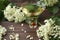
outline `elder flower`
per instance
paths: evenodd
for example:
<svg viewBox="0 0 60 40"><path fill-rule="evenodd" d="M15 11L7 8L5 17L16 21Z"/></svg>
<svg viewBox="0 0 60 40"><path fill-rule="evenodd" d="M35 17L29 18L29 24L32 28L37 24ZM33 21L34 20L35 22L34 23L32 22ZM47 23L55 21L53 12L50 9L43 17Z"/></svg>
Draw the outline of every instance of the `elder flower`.
<svg viewBox="0 0 60 40"><path fill-rule="evenodd" d="M41 0L37 2L37 5L44 6L52 6L58 2L58 0Z"/></svg>
<svg viewBox="0 0 60 40"><path fill-rule="evenodd" d="M55 21L51 19L46 20L44 21L45 23L45 25L41 25L37 31L37 35L39 38L42 37L45 39L43 40L49 40L50 36L49 35L53 36L55 38L59 36L60 38L60 26L56 25L55 26ZM52 38L51 37L51 39L52 39Z"/></svg>
<svg viewBox="0 0 60 40"><path fill-rule="evenodd" d="M6 29L4 26L3 28L0 24L0 40L2 40L2 35L5 35L7 30Z"/></svg>
<svg viewBox="0 0 60 40"><path fill-rule="evenodd" d="M21 12L22 8L23 7L17 8L16 7L16 6L11 7L11 5L8 5L4 11L4 15L7 20L10 21L21 22L25 20L27 18L24 16L24 12Z"/></svg>

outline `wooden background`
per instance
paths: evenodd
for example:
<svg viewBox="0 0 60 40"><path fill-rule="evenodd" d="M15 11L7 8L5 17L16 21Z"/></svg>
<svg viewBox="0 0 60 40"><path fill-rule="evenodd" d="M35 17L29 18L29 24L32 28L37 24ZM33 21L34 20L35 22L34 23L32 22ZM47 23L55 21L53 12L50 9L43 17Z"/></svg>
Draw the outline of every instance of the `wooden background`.
<svg viewBox="0 0 60 40"><path fill-rule="evenodd" d="M39 40L39 39L36 34L36 31L38 27L35 29L30 29L28 25L29 24L27 24L23 22L24 26L22 28L21 25L23 23L17 23L5 21L1 22L1 25L5 27L6 27L7 31L7 33L4 37L3 39L11 40L9 39L9 35L14 32L15 33L19 33L20 38L19 36L20 40L29 40L31 39L26 39L26 36L29 35L33 36L33 40ZM9 1L14 3L18 5L19 6L26 5L24 4L30 3L34 3L38 0L9 0ZM43 15L42 13L38 19L42 24L43 22L43 21L53 15L46 9L43 13ZM15 29L15 31L10 30L8 26L11 26L9 25L14 25ZM23 31L20 30L23 29L27 31L25 34ZM59 14L58 15L60 14L58 11Z"/></svg>

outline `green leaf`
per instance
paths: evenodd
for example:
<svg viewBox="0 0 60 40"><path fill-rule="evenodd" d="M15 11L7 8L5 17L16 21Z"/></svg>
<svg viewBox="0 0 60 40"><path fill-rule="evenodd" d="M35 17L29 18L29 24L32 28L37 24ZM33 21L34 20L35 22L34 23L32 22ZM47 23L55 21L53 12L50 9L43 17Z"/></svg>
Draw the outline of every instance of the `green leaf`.
<svg viewBox="0 0 60 40"><path fill-rule="evenodd" d="M4 15L2 10L4 10L6 6L10 3L8 0L0 0L0 22L4 17Z"/></svg>
<svg viewBox="0 0 60 40"><path fill-rule="evenodd" d="M6 6L10 3L8 0L0 0L0 10L4 10Z"/></svg>
<svg viewBox="0 0 60 40"><path fill-rule="evenodd" d="M0 21L3 19L4 15L2 11L0 9Z"/></svg>
<svg viewBox="0 0 60 40"><path fill-rule="evenodd" d="M58 0L58 4L57 2L56 6L60 7L60 0Z"/></svg>
<svg viewBox="0 0 60 40"><path fill-rule="evenodd" d="M60 25L60 15L59 17L57 16L56 16L51 19L55 20L55 24L58 25Z"/></svg>
<svg viewBox="0 0 60 40"><path fill-rule="evenodd" d="M49 10L47 11L49 11L54 14L55 14L59 11L59 7L55 6L51 7L46 8Z"/></svg>

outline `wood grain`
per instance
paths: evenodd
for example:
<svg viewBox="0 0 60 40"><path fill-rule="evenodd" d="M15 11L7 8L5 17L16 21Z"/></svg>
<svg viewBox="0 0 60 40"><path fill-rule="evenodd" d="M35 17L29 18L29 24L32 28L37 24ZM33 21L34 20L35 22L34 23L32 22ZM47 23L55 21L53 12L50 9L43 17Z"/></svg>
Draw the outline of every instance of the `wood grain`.
<svg viewBox="0 0 60 40"><path fill-rule="evenodd" d="M0 24L5 27L6 27L7 31L7 34L3 37L8 40L9 40L9 35L14 32L14 33L18 33L20 36L20 40L30 40L25 38L27 37L25 36L30 35L34 37L34 39L32 40L38 40L38 38L36 34L36 29L30 29L28 25L25 23L23 23L25 25L22 27L21 26L22 23L18 23L10 22L5 21ZM14 31L10 30L9 27L11 25L13 25L15 29ZM27 31L26 33L21 30L22 29L23 29Z"/></svg>

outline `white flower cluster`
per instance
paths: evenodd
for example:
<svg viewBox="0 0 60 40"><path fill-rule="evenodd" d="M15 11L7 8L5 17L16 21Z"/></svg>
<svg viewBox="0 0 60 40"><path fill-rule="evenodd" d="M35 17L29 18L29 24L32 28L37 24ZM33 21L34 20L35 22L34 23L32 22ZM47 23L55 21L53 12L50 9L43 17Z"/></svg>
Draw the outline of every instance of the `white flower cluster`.
<svg viewBox="0 0 60 40"><path fill-rule="evenodd" d="M37 4L35 5L45 8L46 4L42 1L37 1Z"/></svg>
<svg viewBox="0 0 60 40"><path fill-rule="evenodd" d="M0 40L2 40L2 35L6 35L5 34L7 30L6 30L4 26L3 28L0 24Z"/></svg>
<svg viewBox="0 0 60 40"><path fill-rule="evenodd" d="M55 26L55 21L54 21L51 19L43 21L45 22L45 25L41 25L37 31L37 35L39 38L42 37L45 39L43 40L49 40L50 36L48 35L54 36L55 39L56 37L60 36L60 26L56 25Z"/></svg>
<svg viewBox="0 0 60 40"><path fill-rule="evenodd" d="M58 2L58 0L41 0L37 2L37 5L44 6L52 6Z"/></svg>
<svg viewBox="0 0 60 40"><path fill-rule="evenodd" d="M19 40L19 34L17 33L11 33L13 34L9 35L10 40Z"/></svg>
<svg viewBox="0 0 60 40"><path fill-rule="evenodd" d="M25 20L26 18L24 14L24 12L22 12L22 7L18 8L16 8L16 6L11 7L11 5L8 5L4 11L4 15L7 20L8 18L8 22L9 21L21 22Z"/></svg>

